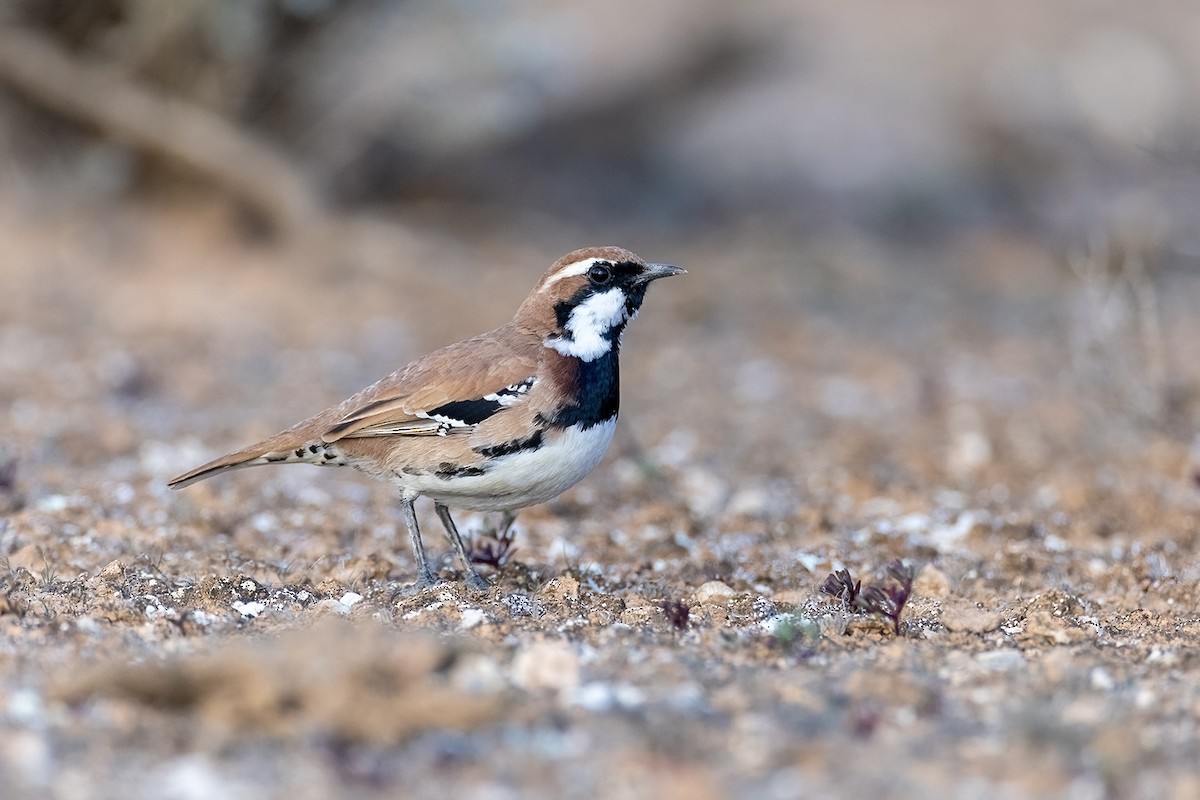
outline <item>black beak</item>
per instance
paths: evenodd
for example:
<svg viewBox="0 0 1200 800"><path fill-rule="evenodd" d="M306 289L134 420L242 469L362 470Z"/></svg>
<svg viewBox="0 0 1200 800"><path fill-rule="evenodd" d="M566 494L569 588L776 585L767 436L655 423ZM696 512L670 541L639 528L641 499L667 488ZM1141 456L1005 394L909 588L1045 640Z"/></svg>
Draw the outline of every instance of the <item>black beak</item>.
<svg viewBox="0 0 1200 800"><path fill-rule="evenodd" d="M687 273L684 269L675 265L665 264L649 263L644 266L643 272L638 276L638 282L644 284L658 279Z"/></svg>

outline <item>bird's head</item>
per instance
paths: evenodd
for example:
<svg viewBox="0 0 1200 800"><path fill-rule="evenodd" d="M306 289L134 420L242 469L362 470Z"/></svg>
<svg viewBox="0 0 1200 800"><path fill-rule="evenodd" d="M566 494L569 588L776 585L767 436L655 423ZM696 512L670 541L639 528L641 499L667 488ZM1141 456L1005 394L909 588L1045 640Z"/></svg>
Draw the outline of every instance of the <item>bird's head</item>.
<svg viewBox="0 0 1200 800"><path fill-rule="evenodd" d="M617 344L625 326L638 312L650 281L686 272L675 265L648 263L630 251L616 247L590 247L571 252L557 260L543 276L517 313L514 322L520 328L541 335L547 345L566 355L590 361L605 355Z"/></svg>

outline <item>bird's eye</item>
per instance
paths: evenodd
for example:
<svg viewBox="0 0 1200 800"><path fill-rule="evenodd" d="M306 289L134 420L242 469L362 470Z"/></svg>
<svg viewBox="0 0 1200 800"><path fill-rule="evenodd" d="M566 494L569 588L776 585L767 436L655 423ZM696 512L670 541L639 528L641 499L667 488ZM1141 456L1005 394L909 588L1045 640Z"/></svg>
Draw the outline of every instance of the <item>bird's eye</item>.
<svg viewBox="0 0 1200 800"><path fill-rule="evenodd" d="M588 271L588 277L592 284L597 285L603 285L608 283L612 278L612 273L609 267L601 265L594 265Z"/></svg>

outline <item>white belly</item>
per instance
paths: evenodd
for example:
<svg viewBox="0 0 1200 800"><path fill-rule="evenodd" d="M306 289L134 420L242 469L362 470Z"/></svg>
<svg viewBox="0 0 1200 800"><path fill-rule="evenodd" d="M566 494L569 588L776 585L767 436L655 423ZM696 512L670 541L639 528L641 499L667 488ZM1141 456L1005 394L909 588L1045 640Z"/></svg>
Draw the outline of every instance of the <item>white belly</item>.
<svg viewBox="0 0 1200 800"><path fill-rule="evenodd" d="M522 451L491 461L484 474L440 478L435 475L403 475L396 480L407 496L426 496L452 507L474 510L503 510L520 508L545 502L574 485L595 468L603 456L612 438L616 423L615 418L583 430L575 426L564 429L558 436L547 436L543 445L535 450Z"/></svg>

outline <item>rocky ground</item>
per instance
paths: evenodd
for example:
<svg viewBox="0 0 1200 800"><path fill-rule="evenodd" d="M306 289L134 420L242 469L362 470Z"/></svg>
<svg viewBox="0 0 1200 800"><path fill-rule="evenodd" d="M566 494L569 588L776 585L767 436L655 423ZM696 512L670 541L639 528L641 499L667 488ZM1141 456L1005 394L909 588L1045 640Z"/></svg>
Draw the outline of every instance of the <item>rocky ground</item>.
<svg viewBox="0 0 1200 800"><path fill-rule="evenodd" d="M316 247L247 239L223 207L159 200L65 221L0 204L0 779L8 796L79 798L571 797L1195 797L1200 795L1197 546L1200 493L1191 452L1200 383L1195 274L1138 272L1120 253L1065 255L1015 234L968 233L933 251L912 252L844 233L799 240L766 224L716 232L706 239L621 241L649 258L685 264L690 275L656 287L626 340L622 428L604 464L575 490L519 515L511 548L493 517L460 515L494 585L482 594L465 590L448 558L442 587L398 594L414 570L389 488L338 472L296 466L241 472L175 494L164 479L322 408L431 348L503 322L553 257L595 236L505 237L481 221L474 236L421 247L353 235ZM885 570L896 559L915 577L897 625L820 591L831 572L896 589ZM433 549L445 551L428 507L421 510Z"/></svg>

